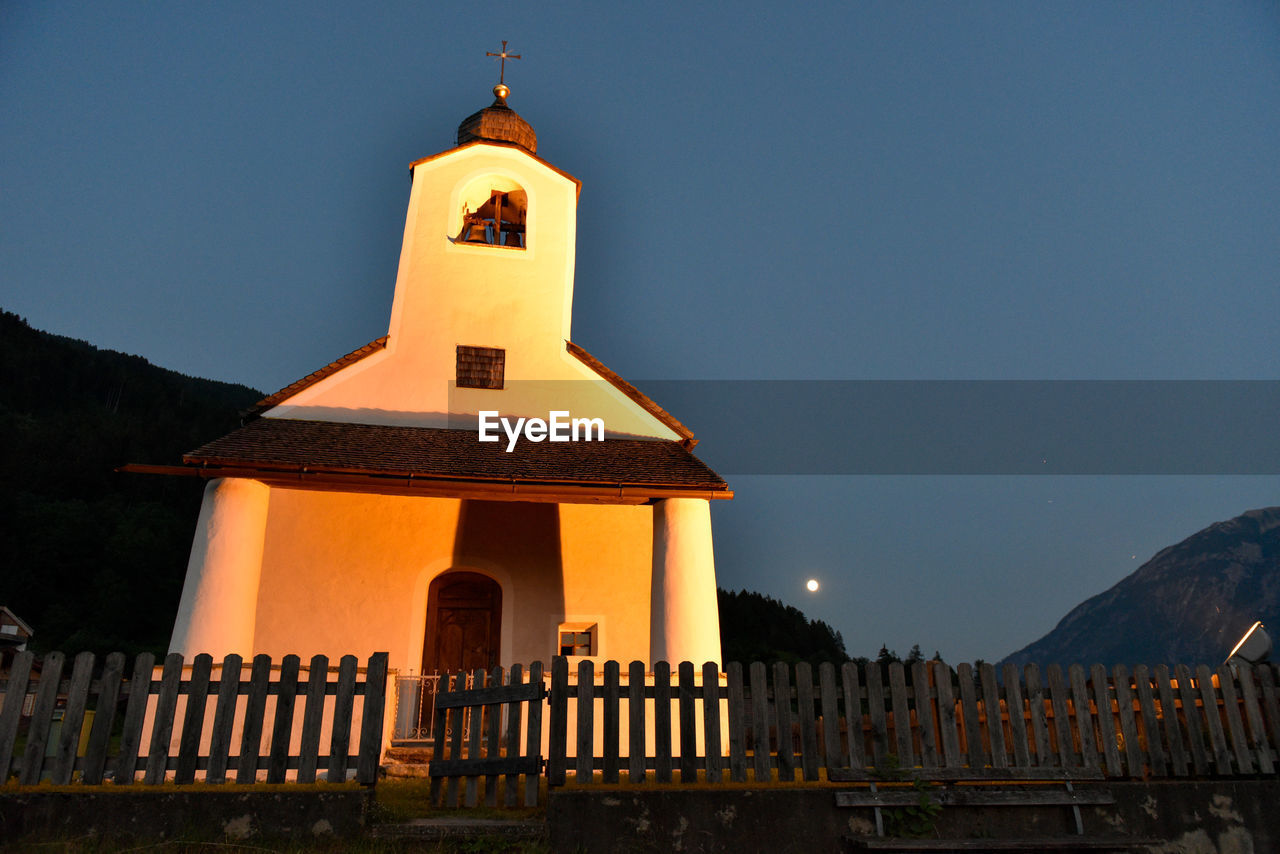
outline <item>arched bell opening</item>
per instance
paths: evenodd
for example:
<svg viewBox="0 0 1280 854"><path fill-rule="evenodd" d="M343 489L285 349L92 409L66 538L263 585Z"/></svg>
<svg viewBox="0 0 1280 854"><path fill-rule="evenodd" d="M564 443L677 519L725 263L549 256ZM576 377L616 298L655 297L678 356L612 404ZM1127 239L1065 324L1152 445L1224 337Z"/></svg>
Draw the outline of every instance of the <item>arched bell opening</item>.
<svg viewBox="0 0 1280 854"><path fill-rule="evenodd" d="M524 249L527 245L528 196L526 191L509 181L474 184L462 195L461 227L454 242L472 245L501 246L508 248Z"/></svg>

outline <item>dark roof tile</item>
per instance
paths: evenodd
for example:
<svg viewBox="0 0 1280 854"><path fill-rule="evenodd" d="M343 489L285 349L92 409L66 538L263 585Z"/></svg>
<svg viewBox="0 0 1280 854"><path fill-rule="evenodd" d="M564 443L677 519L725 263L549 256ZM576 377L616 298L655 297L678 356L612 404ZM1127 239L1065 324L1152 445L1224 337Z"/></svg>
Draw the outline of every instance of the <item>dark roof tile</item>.
<svg viewBox="0 0 1280 854"><path fill-rule="evenodd" d="M480 443L476 431L375 425L272 418L260 418L183 456L188 465L241 466L288 470L300 469L484 481L653 486L705 490L727 490L727 483L677 441L618 439L558 443L519 441L512 452L506 452L506 441Z"/></svg>

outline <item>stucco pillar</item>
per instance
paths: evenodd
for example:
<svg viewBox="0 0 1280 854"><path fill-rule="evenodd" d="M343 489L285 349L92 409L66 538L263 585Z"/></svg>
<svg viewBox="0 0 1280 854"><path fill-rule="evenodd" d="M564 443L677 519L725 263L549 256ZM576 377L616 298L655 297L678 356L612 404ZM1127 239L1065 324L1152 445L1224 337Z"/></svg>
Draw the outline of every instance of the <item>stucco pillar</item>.
<svg viewBox="0 0 1280 854"><path fill-rule="evenodd" d="M205 489L170 647L170 651L182 653L187 659L205 651L218 659L230 653L238 653L248 659L253 653L254 631L270 489L259 481L240 478L210 480Z"/></svg>
<svg viewBox="0 0 1280 854"><path fill-rule="evenodd" d="M657 501L653 509L653 550L650 657L652 662L663 660L673 663L689 660L699 666L706 661L720 662L721 652L709 501L703 499L674 498Z"/></svg>

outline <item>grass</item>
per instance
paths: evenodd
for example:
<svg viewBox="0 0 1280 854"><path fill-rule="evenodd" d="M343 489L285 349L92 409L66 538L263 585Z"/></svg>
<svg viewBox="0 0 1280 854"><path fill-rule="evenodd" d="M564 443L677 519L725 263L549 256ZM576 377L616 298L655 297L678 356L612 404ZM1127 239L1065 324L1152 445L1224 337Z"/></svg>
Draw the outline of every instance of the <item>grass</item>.
<svg viewBox="0 0 1280 854"><path fill-rule="evenodd" d="M386 854L505 854L547 854L550 850L546 843L510 842L489 838L464 839L435 842L369 839L340 840L336 839L295 842L208 840L193 838L153 841L80 838L37 842L26 841L0 846L2 854L125 854L251 854L255 852L275 852L279 854Z"/></svg>
<svg viewBox="0 0 1280 854"><path fill-rule="evenodd" d="M546 807L509 809L484 807L452 809L433 805L430 800L430 780L413 778L401 780L393 779L381 781L374 789L375 801L375 820L384 823L404 822L417 818L450 817L469 817L479 819L535 820L542 819ZM498 804L504 803L505 795L505 779L500 778L498 782ZM547 788L544 777L540 782L539 803L545 805ZM483 804L484 793L482 788L480 797ZM520 800L523 804L523 783Z"/></svg>
<svg viewBox="0 0 1280 854"><path fill-rule="evenodd" d="M0 786L0 793L69 793L76 794L151 793L162 794L176 791L189 792L221 792L230 794L254 792L284 792L361 790L361 786L353 781L342 783L319 782L305 785L305 789L294 783L213 784L205 783L192 783L179 786L171 781L156 785L149 785L138 782L127 784L108 784L87 786L78 783L56 786L47 782L24 786L18 784L16 776Z"/></svg>
<svg viewBox="0 0 1280 854"><path fill-rule="evenodd" d="M409 854L414 851L435 854L542 854L550 851L545 842L517 841L480 837L435 841L367 838L322 838L302 840L262 839L235 840L194 829L169 839L77 837L0 842L0 854L125 854L129 852L156 854L249 854L259 852L338 854L345 851L355 854ZM481 807L470 809L444 809L430 804L430 781L420 779L385 780L376 785L370 823L401 823L417 818L454 817L484 819L541 820L545 808L507 810ZM180 788L184 791L249 792L301 792L297 784L206 785L194 784L181 787L168 783L157 786L131 785L91 787L94 794L147 793L162 794ZM13 782L0 786L0 793L86 793L84 785L56 786L46 784L20 787ZM320 783L307 786L306 791L361 790L357 783ZM543 780L540 801L545 804L546 785ZM504 781L500 779L498 795L502 803Z"/></svg>

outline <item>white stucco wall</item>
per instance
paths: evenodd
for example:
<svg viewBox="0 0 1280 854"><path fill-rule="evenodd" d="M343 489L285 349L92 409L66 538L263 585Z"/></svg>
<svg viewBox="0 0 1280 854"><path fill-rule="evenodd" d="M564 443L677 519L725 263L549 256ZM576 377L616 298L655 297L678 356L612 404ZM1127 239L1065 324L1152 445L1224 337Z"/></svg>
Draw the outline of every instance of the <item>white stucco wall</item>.
<svg viewBox="0 0 1280 854"><path fill-rule="evenodd" d="M274 656L328 654L332 659L351 652L363 660L374 651L389 651L391 667L403 673L420 670L426 620L427 588L433 577L452 568L480 572L497 580L503 591L501 665L546 661L555 653L557 624L582 615L602 615L602 654L624 661L649 659L648 603L651 565L652 510L644 506L538 504L530 502L466 502L450 499L273 489L265 540L253 651Z"/></svg>
<svg viewBox="0 0 1280 854"><path fill-rule="evenodd" d="M181 653L188 658L207 652L219 657L235 652L248 657L253 651L257 618L256 609L270 494L269 486L254 480L233 478L212 480L206 485L169 650Z"/></svg>
<svg viewBox="0 0 1280 854"><path fill-rule="evenodd" d="M691 660L697 667L708 661L720 662L721 655L718 609L709 501L701 499L673 498L659 501L654 505L651 634L651 657L653 661L665 660L673 664Z"/></svg>

